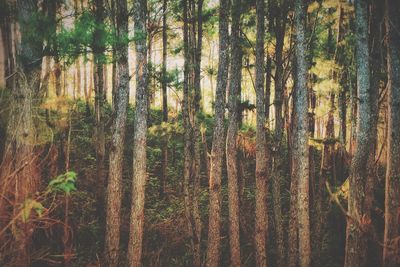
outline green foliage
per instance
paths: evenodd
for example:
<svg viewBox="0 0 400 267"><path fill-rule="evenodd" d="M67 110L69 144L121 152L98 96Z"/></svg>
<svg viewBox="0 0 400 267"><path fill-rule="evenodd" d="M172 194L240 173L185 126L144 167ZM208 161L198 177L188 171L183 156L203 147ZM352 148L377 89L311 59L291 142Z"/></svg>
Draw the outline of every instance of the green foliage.
<svg viewBox="0 0 400 267"><path fill-rule="evenodd" d="M76 189L75 184L77 177L76 173L72 171L69 171L64 174L58 176L49 182L48 187L47 187L49 192L62 192L68 195L72 192L70 191L75 191Z"/></svg>

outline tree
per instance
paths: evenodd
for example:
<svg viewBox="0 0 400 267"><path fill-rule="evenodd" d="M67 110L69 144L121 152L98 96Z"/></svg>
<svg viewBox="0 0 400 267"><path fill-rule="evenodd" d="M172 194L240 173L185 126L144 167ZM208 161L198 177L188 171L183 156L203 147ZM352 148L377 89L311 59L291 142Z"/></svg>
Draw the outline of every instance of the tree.
<svg viewBox="0 0 400 267"><path fill-rule="evenodd" d="M222 169L222 164L224 153L225 133L224 122L226 95L229 61L229 44L228 40L229 36L229 0L220 0L219 17L219 58L216 93L215 108L215 122L210 162L209 185L210 198L209 213L208 241L207 258L206 265L210 267L219 266L220 248L221 207L221 191Z"/></svg>
<svg viewBox="0 0 400 267"><path fill-rule="evenodd" d="M40 155L36 142L37 132L32 115L41 100L40 85L43 45L43 36L40 32L40 24L37 20L38 15L43 16L42 10L38 8L36 1L18 0L16 4L16 14L19 26L19 37L16 41L16 68L15 85L12 89L11 108L9 115L4 153L0 171L2 192L7 192L6 198L13 201L13 206L8 208L2 196L0 204L0 211L3 212L7 209L12 208L12 216L6 218L10 220L16 215L20 213L26 199L33 196L38 189L41 182L41 175L37 160ZM30 248L32 240L33 226L32 222L18 219L15 224L13 234L15 241L13 250L16 266L30 266ZM0 226L7 225L2 220Z"/></svg>
<svg viewBox="0 0 400 267"><path fill-rule="evenodd" d="M238 159L237 138L239 127L239 108L241 83L242 51L240 36L241 6L241 0L234 0L232 4L231 46L230 80L229 88L228 113L228 126L226 140L226 158L228 181L228 199L229 221L229 234L230 256L232 266L241 266L240 245L239 218L239 201L238 180L239 176L238 169Z"/></svg>
<svg viewBox="0 0 400 267"><path fill-rule="evenodd" d="M295 57L295 89L296 97L294 107L295 118L293 138L293 173L297 182L297 207L298 235L299 241L298 245L299 253L299 266L304 267L311 266L310 228L309 211L309 157L308 134L308 100L307 79L306 46L305 30L306 28L306 16L307 12L304 0L296 0L295 3Z"/></svg>
<svg viewBox="0 0 400 267"><path fill-rule="evenodd" d="M94 136L96 156L96 175L98 180L96 183L96 190L98 205L97 209L101 213L104 209L104 199L105 175L105 148L104 109L105 96L104 89L104 62L105 44L104 40L105 38L104 23L105 15L104 0L94 0L94 18L96 23L93 35L92 52L93 50L93 76L95 96L94 110L95 120L95 125Z"/></svg>
<svg viewBox="0 0 400 267"><path fill-rule="evenodd" d="M398 255L396 251L396 240L400 234L400 228L399 230L400 220L398 210L400 206L400 114L400 55L399 51L400 43L400 36L398 31L399 25L398 13L400 8L399 1L385 0L385 20L387 39L387 65L388 87L388 117L387 156L387 164L385 184L385 223L384 236L383 259L383 266L387 267L398 266L399 262L397 259Z"/></svg>
<svg viewBox="0 0 400 267"><path fill-rule="evenodd" d="M373 88L371 88L370 79L369 49L368 38L368 3L365 1L356 1L355 6L355 20L356 28L355 32L356 38L356 52L357 88L359 103L358 102L356 139L356 148L354 156L352 160L349 181L348 212L349 216L347 221L345 266L365 266L367 262L367 237L362 227L370 218L370 201L371 185L368 181L368 171L366 167L370 163L371 145L373 142L373 128L374 120L372 112L373 103L372 94Z"/></svg>
<svg viewBox="0 0 400 267"><path fill-rule="evenodd" d="M275 150L273 155L272 174L273 172L272 185L273 211L273 216L274 220L277 251L277 265L281 266L284 265L285 259L284 245L283 224L281 194L281 180L283 175L281 169L283 166L282 155L279 154L282 152L282 146L284 126L282 111L284 96L284 88L285 84L284 80L284 63L283 54L287 16L289 8L289 1L284 0L279 2L279 4L272 1L270 3L270 12L272 19L269 23L273 22L276 42L275 47L275 70L274 81L275 97L273 102L275 109L275 126L274 130L275 134Z"/></svg>
<svg viewBox="0 0 400 267"><path fill-rule="evenodd" d="M134 122L133 159L132 188L131 214L130 219L130 231L128 249L128 261L130 266L141 266L144 217L145 186L147 177L147 172L146 168L147 164L146 154L147 138L147 88L148 84L147 73L148 69L147 62L147 35L146 26L147 0L139 0L134 2L134 12L133 16L134 20L135 45L136 57L136 104Z"/></svg>
<svg viewBox="0 0 400 267"><path fill-rule="evenodd" d="M162 106L163 122L168 122L168 105L167 84L167 47L168 43L167 34L167 4L168 0L163 0L162 34ZM165 187L167 179L168 171L168 141L166 138L163 143L162 152L162 170L160 188L160 195L163 196L165 192Z"/></svg>
<svg viewBox="0 0 400 267"><path fill-rule="evenodd" d="M265 29L264 22L264 0L256 0L257 24L256 55L256 93L257 101L256 105L257 111L256 153L256 205L255 234L256 264L258 266L267 266L266 240L268 229L268 220L266 207L268 190L267 186L268 172L268 160L266 136L265 131L266 119L264 85L264 33Z"/></svg>
<svg viewBox="0 0 400 267"><path fill-rule="evenodd" d="M116 49L118 52L117 57L118 81L117 98L115 110L116 116L112 131L112 143L109 162L109 173L107 189L107 205L105 247L105 261L108 266L118 266L120 233L121 217L122 183L123 155L125 140L126 123L129 89L129 78L128 47L127 39L128 33L128 13L126 0L119 0L116 4L117 17L116 15L118 48Z"/></svg>

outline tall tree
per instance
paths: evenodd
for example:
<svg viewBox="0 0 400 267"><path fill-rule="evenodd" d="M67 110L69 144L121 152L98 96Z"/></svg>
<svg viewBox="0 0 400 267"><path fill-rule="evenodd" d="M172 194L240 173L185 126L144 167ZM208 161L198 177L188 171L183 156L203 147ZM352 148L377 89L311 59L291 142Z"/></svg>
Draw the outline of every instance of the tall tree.
<svg viewBox="0 0 400 267"><path fill-rule="evenodd" d="M115 107L116 117L112 131L112 141L109 159L109 173L107 191L107 205L105 247L105 261L107 266L118 266L121 217L122 183L123 155L125 140L126 121L127 115L127 109L129 97L129 77L128 46L127 40L128 32L128 17L127 0L118 0L116 4L116 16L118 47L116 49L118 76L117 102L113 103L118 105Z"/></svg>
<svg viewBox="0 0 400 267"><path fill-rule="evenodd" d="M134 2L134 12L133 17L134 21L136 61L136 96L134 124L133 162L132 185L132 194L130 224L130 232L128 248L128 261L130 266L141 266L144 216L145 187L147 176L147 172L146 168L147 164L146 154L147 138L147 91L148 83L147 74L148 70L147 61L147 35L146 26L147 0L139 0Z"/></svg>
<svg viewBox="0 0 400 267"><path fill-rule="evenodd" d="M230 76L228 108L228 120L229 120L226 139L226 157L228 181L228 199L229 221L229 236L230 252L231 266L241 266L240 245L239 216L239 201L238 180L239 176L238 169L238 159L237 138L239 127L239 109L240 99L241 79L242 57L243 52L240 41L241 4L241 0L234 0L232 3L232 14L231 37L231 53Z"/></svg>
<svg viewBox="0 0 400 267"><path fill-rule="evenodd" d="M11 221L16 216L20 213L24 203L29 197L33 197L39 187L41 174L37 166L39 153L35 141L37 137L37 132L32 115L37 107L41 96L40 91L40 83L42 59L43 39L40 33L40 24L37 20L38 16L44 16L39 8L37 1L19 0L16 3L16 14L19 27L19 37L16 41L16 66L15 87L12 88L12 93L5 146L0 172L1 177L4 177L1 182L2 192L7 192L6 198L13 201L12 214L7 218ZM13 248L16 266L29 266L31 262L30 248L32 240L32 236L34 227L31 221L18 220L15 222L13 231L15 240L15 247ZM1 206L6 204L2 195ZM4 211L3 207L0 207L0 211ZM4 226L2 221L0 225Z"/></svg>
<svg viewBox="0 0 400 267"><path fill-rule="evenodd" d="M256 0L257 24L256 51L256 104L257 112L256 151L256 205L255 234L256 264L258 266L267 266L266 241L268 229L268 220L266 207L267 199L268 158L266 137L265 130L266 120L264 84L264 33L265 29L264 6L264 0Z"/></svg>
<svg viewBox="0 0 400 267"><path fill-rule="evenodd" d="M284 97L284 61L283 54L287 17L289 1L284 0L279 2L271 1L269 3L270 15L272 15L272 20L274 27L272 27L275 33L275 37L276 41L275 46L275 65L274 86L275 92L274 96L275 120L275 146L272 163L272 174L273 172L272 185L273 212L275 235L275 242L277 249L277 260L276 264L280 266L284 265L285 259L284 245L283 222L281 196L281 181L283 174L280 170L283 168L282 151L282 146L284 127L282 109Z"/></svg>
<svg viewBox="0 0 400 267"><path fill-rule="evenodd" d="M295 115L293 145L293 154L292 158L293 164L293 173L296 177L297 183L297 207L298 235L299 241L298 245L299 253L299 266L304 267L311 266L310 228L309 209L309 160L308 131L308 102L307 73L308 71L306 59L306 37L305 39L307 9L304 0L295 0L295 51L296 55L295 60L296 69L295 74L295 81L296 101L294 108Z"/></svg>
<svg viewBox="0 0 400 267"><path fill-rule="evenodd" d="M194 167L193 196L192 200L193 208L192 210L193 214L193 231L194 229L193 240L194 244L193 251L193 266L201 266L201 227L202 229L199 202L201 183L200 185L201 163L201 136L198 115L200 111L201 93L201 63L202 49L203 27L203 0L197 0L197 11L196 8L195 1L192 0L192 14L194 14L192 20L192 30L193 62L194 67L193 68L194 73L193 76L193 88L194 92L193 101L193 121L194 147ZM207 154L207 151L203 152Z"/></svg>
<svg viewBox="0 0 400 267"><path fill-rule="evenodd" d="M224 123L225 108L229 61L229 6L230 0L220 0L219 15L219 58L216 93L215 108L215 122L211 154L209 180L210 203L209 208L208 246L206 266L211 267L219 266L220 248L221 207L221 191L222 169L222 165L224 153L225 134Z"/></svg>
<svg viewBox="0 0 400 267"><path fill-rule="evenodd" d="M345 267L367 265L367 237L363 227L365 226L363 222L367 222L370 218L370 205L369 201L371 189L368 180L369 175L367 166L370 164L371 144L374 138L372 128L373 130L374 118L372 112L373 103L370 80L369 48L368 35L368 5L367 1L355 1L355 20L356 28L355 32L356 38L356 53L357 91L359 100L357 114L356 146L354 155L351 166L349 182L348 211L349 217L347 221Z"/></svg>
<svg viewBox="0 0 400 267"><path fill-rule="evenodd" d="M95 95L95 102L94 106L95 114L95 126L94 135L96 158L96 175L97 179L96 183L97 205L98 212L103 212L104 208L104 197L105 175L105 140L104 117L104 104L105 100L104 87L104 55L105 51L104 34L105 36L104 25L105 13L104 0L94 0L94 17L96 24L93 36L92 51L93 49L93 76Z"/></svg>
<svg viewBox="0 0 400 267"><path fill-rule="evenodd" d="M168 0L163 0L163 5L162 12L163 10L162 25L162 106L163 122L168 122L168 106L167 83L167 47L168 43L167 34L167 4ZM160 195L163 196L165 192L165 187L167 179L168 171L168 141L166 137L163 141L162 152L162 170L160 188Z"/></svg>
<svg viewBox="0 0 400 267"><path fill-rule="evenodd" d="M390 0L386 0L385 15L385 19L387 39L387 61L388 91L388 122L387 151L387 164L385 184L385 222L384 237L383 260L383 266L390 267L399 266L398 253L398 247L397 240L400 234L400 220L398 211L400 207L400 115L400 35L398 30L400 25L398 17L400 9L400 5L399 1Z"/></svg>

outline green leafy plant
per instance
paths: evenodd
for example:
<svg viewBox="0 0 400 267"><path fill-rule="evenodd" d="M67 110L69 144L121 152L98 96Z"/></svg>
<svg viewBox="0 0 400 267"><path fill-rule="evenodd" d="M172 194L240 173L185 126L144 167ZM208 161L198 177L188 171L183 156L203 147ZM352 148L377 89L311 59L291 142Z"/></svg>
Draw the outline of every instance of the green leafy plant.
<svg viewBox="0 0 400 267"><path fill-rule="evenodd" d="M67 194L68 195L71 191L75 191L76 189L75 184L77 177L76 173L72 171L70 171L58 176L49 182L48 187L48 192L63 192Z"/></svg>

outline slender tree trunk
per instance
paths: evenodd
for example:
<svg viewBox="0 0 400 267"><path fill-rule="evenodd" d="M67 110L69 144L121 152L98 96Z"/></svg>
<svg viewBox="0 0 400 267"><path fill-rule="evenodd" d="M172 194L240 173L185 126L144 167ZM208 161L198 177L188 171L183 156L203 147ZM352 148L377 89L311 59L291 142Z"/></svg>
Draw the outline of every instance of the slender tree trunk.
<svg viewBox="0 0 400 267"><path fill-rule="evenodd" d="M76 95L79 100L81 96L81 62L80 57L78 57L75 62L76 68ZM75 18L76 21L78 19L78 15L79 9L78 0L74 0Z"/></svg>
<svg viewBox="0 0 400 267"><path fill-rule="evenodd" d="M103 44L97 40L103 40L104 33L100 26L104 23L105 9L103 0L95 0L94 5L94 15L97 26L94 33L94 41L92 45L93 53L93 75L95 94L95 127L94 134L96 158L96 176L97 180L95 181L96 187L97 208L100 215L104 210L104 206L105 166L105 141L104 118L103 110L105 98L104 89L104 64L102 59L105 49L104 44ZM99 221L105 222L101 216Z"/></svg>
<svg viewBox="0 0 400 267"><path fill-rule="evenodd" d="M15 26L10 17L11 13L8 9L5 13L6 15L1 18L0 21L1 32L1 36L3 43L3 48L2 52L4 57L4 72L5 82L4 86L8 88L13 88L15 83L14 84L14 80L15 75L11 75L15 72L15 65L16 65L14 52L13 49L14 42L16 38L12 37L14 36L13 27ZM12 3L7 3L6 8L10 9L12 7Z"/></svg>
<svg viewBox="0 0 400 267"><path fill-rule="evenodd" d="M210 196L209 215L208 240L207 258L206 265L209 267L215 267L219 265L220 249L221 206L221 192L222 166L224 151L225 134L224 123L225 108L229 61L229 6L230 0L220 0L219 17L219 59L217 79L215 106L215 122L211 154L210 166L209 189Z"/></svg>
<svg viewBox="0 0 400 267"><path fill-rule="evenodd" d="M267 143L265 131L266 119L265 104L264 81L264 33L265 29L264 8L264 0L256 0L257 22L256 55L256 97L257 119L256 146L256 203L255 234L256 266L267 266L266 240L268 231L268 219L266 206L267 202L267 192L268 164Z"/></svg>
<svg viewBox="0 0 400 267"><path fill-rule="evenodd" d="M368 175L366 166L370 163L369 158L371 151L371 143L373 138L371 130L373 126L372 102L371 95L368 35L368 3L365 1L356 1L355 5L356 23L356 42L357 80L358 98L360 101L358 107L358 118L356 134L357 134L357 144L354 156L352 162L349 184L348 211L350 217L347 221L345 267L358 266L366 266L367 262L367 237L364 231L368 225L370 218L370 208L367 203L368 179L365 179Z"/></svg>
<svg viewBox="0 0 400 267"><path fill-rule="evenodd" d="M128 102L129 96L129 74L128 51L128 43L122 43L118 49L118 62L117 60L118 75L117 106L115 106L116 116L112 131L112 142L109 161L109 172L107 192L107 205L105 247L105 261L107 266L113 267L119 266L118 259L120 253L119 246L120 237L121 215L122 187L123 155L125 140L125 134ZM118 0L117 4L117 34L118 38L123 39L128 35L128 19L127 0Z"/></svg>
<svg viewBox="0 0 400 267"><path fill-rule="evenodd" d="M231 266L241 266L239 220L238 169L238 159L237 138L239 127L239 112L241 80L242 54L240 42L240 27L241 5L241 0L234 0L232 4L231 53L230 78L229 91L229 100L228 104L229 116L228 114L229 122L227 131L226 146L226 156L228 180L228 198L229 220L229 236L230 252Z"/></svg>
<svg viewBox="0 0 400 267"><path fill-rule="evenodd" d="M265 111L266 123L268 124L269 130L270 128L270 124L269 126L270 119L269 121L270 113L270 108L271 102L270 104L271 85L271 80L272 72L271 74L272 68L272 58L268 55L267 54L266 69L266 74L265 93Z"/></svg>
<svg viewBox="0 0 400 267"><path fill-rule="evenodd" d="M275 111L275 130L278 141L282 138L283 130L283 122L282 109L284 93L284 79L283 58L284 36L285 38L286 20L287 13L286 6L286 0L284 0L280 5L275 7L275 10L277 13L274 31L276 36L275 55L276 66L275 75L275 97L274 101Z"/></svg>
<svg viewBox="0 0 400 267"><path fill-rule="evenodd" d="M132 189L132 198L130 224L130 232L128 248L128 258L129 266L133 267L137 267L141 265L144 216L145 187L147 176L146 166L147 164L146 154L147 138L147 98L148 84L147 71L148 73L146 40L147 38L146 24L147 4L147 0L139 0L134 2L134 27L135 35L139 37L135 40L136 58L136 105L134 123L135 131L134 129L133 160Z"/></svg>
<svg viewBox="0 0 400 267"><path fill-rule="evenodd" d="M305 26L306 22L306 9L304 0L295 0L295 27L296 31L295 42L296 63L295 81L296 99L295 112L296 112L294 133L293 146L293 173L296 177L297 183L297 212L299 247L299 265L302 267L307 267L311 265L310 229L309 208L309 161L308 132L308 109L307 74Z"/></svg>
<svg viewBox="0 0 400 267"><path fill-rule="evenodd" d="M194 124L193 122L194 127L193 131L194 135L194 153L195 159L194 166L193 199L192 198L193 206L194 233L193 261L193 266L201 266L201 227L202 229L199 204L200 182L201 160L201 144L202 146L201 138L200 127L197 115L200 111L201 95L201 66L202 44L203 27L202 16L203 0L198 0L197 5L197 41L195 37L193 41L195 43L194 58L194 112L193 116ZM193 15L193 31L195 31L195 18ZM192 13L195 13L195 6L193 5Z"/></svg>
<svg viewBox="0 0 400 267"><path fill-rule="evenodd" d="M272 186L273 210L275 235L277 251L277 260L276 264L283 267L285 260L283 225L281 195L281 180L283 175L281 171L283 162L282 155L282 144L284 128L282 112L282 108L284 93L283 52L286 23L286 18L287 14L286 5L287 5L286 0L283 0L279 6L273 6L276 14L274 28L276 37L275 56L275 62L276 66L275 73L275 96L274 100L275 114L275 129L274 133L275 139L275 146L272 164L272 171L273 175Z"/></svg>
<svg viewBox="0 0 400 267"><path fill-rule="evenodd" d="M191 91L191 74L193 74L191 71L191 60L189 48L189 16L188 12L189 6L189 0L183 0L183 29L184 59L184 75L183 94L182 113L184 129L184 145L183 188L184 201L185 211L185 215L187 223L189 237L192 247L193 245L193 229L191 208L190 181L190 175L193 170L192 166L193 162L192 145L192 127L190 119L190 97L189 95Z"/></svg>
<svg viewBox="0 0 400 267"><path fill-rule="evenodd" d="M398 238L400 234L400 219L399 215L400 201L400 109L400 36L398 30L400 25L398 17L398 13L400 6L398 1L390 0L385 0L386 8L386 32L388 36L387 43L387 58L388 88L389 92L388 97L388 118L387 157L387 164L385 186L385 223L384 236L383 267L394 267L400 264L398 257Z"/></svg>
<svg viewBox="0 0 400 267"><path fill-rule="evenodd" d="M168 122L168 109L167 86L167 4L168 0L163 0L163 15L162 22L163 20L162 37L162 44L163 48L162 53L162 106L163 122L166 123ZM160 185L160 196L162 197L164 196L168 173L168 138L164 138L162 148L162 171Z"/></svg>

